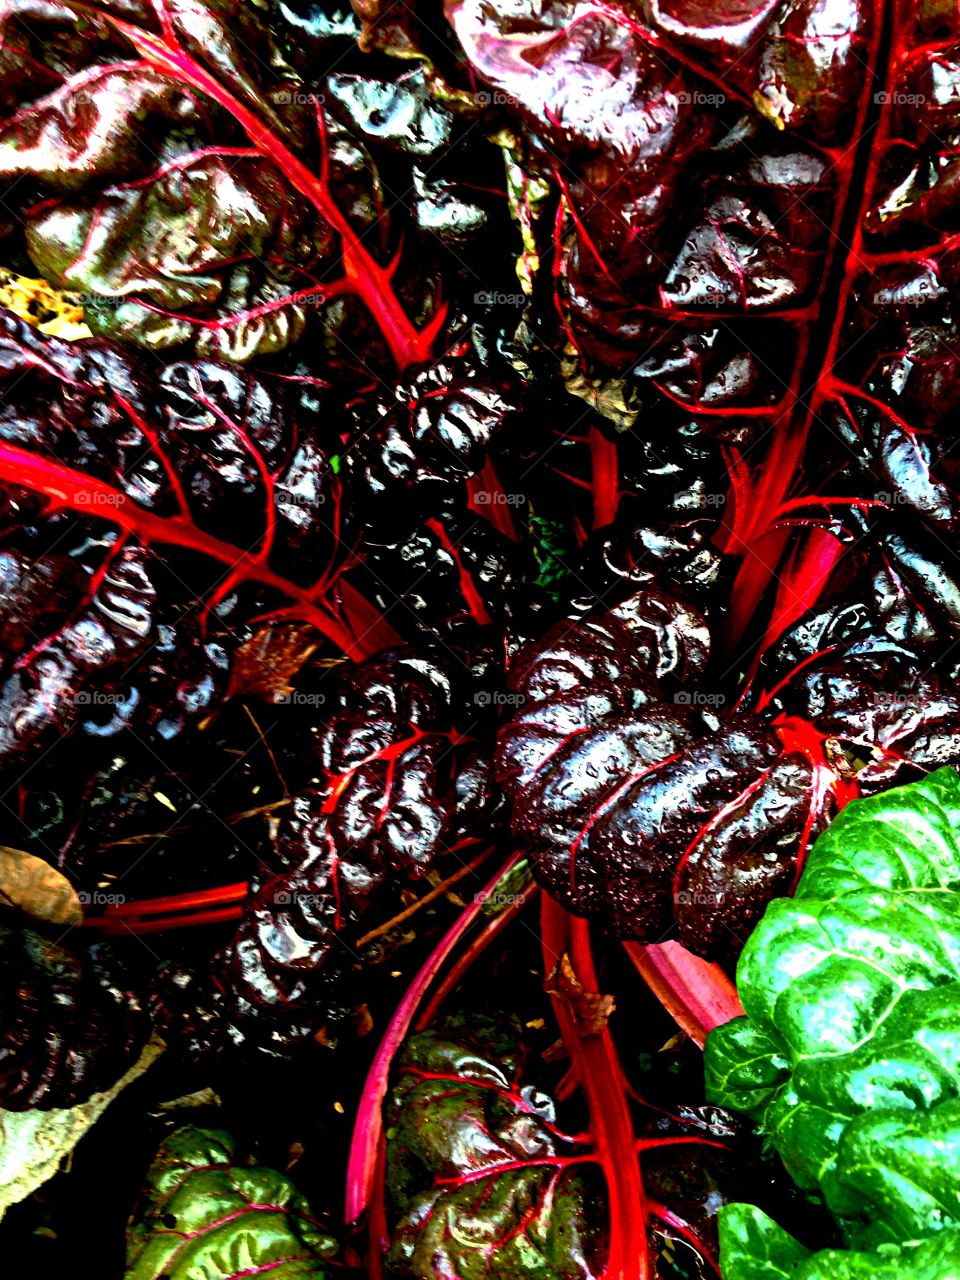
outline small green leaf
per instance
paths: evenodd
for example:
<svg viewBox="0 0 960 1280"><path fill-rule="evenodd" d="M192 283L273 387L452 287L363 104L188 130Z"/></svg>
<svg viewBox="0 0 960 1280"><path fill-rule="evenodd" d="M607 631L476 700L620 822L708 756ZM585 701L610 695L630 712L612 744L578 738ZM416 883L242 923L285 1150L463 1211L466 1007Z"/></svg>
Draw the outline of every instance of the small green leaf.
<svg viewBox="0 0 960 1280"><path fill-rule="evenodd" d="M290 1180L278 1171L235 1161L235 1142L226 1132L186 1126L175 1131L160 1148L149 1173L146 1203L142 1218L129 1228L126 1280L228 1280L268 1271L272 1280L291 1280L295 1277L330 1277L327 1260L336 1252L336 1241L310 1216L309 1205Z"/></svg>
<svg viewBox="0 0 960 1280"><path fill-rule="evenodd" d="M570 577L569 562L575 553L569 547L570 531L561 520L530 513L529 522L532 550L538 566L536 585L546 591L554 601L560 601L564 582Z"/></svg>

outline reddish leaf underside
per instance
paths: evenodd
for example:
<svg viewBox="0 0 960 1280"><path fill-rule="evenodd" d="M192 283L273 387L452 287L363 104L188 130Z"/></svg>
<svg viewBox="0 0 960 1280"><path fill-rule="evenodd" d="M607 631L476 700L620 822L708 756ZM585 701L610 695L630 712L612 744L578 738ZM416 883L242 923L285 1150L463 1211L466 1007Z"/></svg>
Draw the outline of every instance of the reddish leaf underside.
<svg viewBox="0 0 960 1280"><path fill-rule="evenodd" d="M685 1033L702 1049L709 1031L743 1014L735 985L719 966L692 955L677 943L670 941L660 944L643 945L628 941L623 944L629 957L653 993Z"/></svg>

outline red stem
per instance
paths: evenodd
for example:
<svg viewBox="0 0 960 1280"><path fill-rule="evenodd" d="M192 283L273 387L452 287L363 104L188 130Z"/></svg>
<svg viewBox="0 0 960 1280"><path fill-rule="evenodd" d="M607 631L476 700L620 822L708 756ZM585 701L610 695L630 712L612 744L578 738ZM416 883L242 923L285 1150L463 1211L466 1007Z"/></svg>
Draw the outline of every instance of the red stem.
<svg viewBox="0 0 960 1280"><path fill-rule="evenodd" d="M587 437L590 451L592 472L591 481L594 508L593 529L597 530L613 523L616 518L621 496L619 484L619 464L616 444L610 440L596 427L591 427Z"/></svg>
<svg viewBox="0 0 960 1280"><path fill-rule="evenodd" d="M243 915L243 906L249 887L245 880L210 889L128 902L108 906L102 915L85 917L81 927L92 928L105 935L142 934L167 931L180 928L221 923L238 919Z"/></svg>
<svg viewBox="0 0 960 1280"><path fill-rule="evenodd" d="M736 499L736 518L723 550L744 556L733 590L726 638L732 649L776 571L787 538L777 539L776 523L798 475L810 432L822 403L833 393L834 372L851 294L865 267L864 222L874 196L879 158L886 153L881 141L887 131L891 106L881 106L876 130L871 139L868 171L862 186L854 184L859 141L869 136L865 126L872 98L881 38L880 6L871 34L863 69L863 86L851 135L856 142L835 163L838 193L819 284L813 302L806 310L807 322L800 332L799 348L789 388L775 422L773 442L756 475L750 473L741 457L739 478L731 475ZM841 252L845 253L838 296L831 306L830 329L817 365L815 385L804 402L802 378L814 345L815 325L824 312L828 289ZM845 244L841 231L856 188L859 194L850 244ZM892 104L895 95L888 93L881 101Z"/></svg>
<svg viewBox="0 0 960 1280"><path fill-rule="evenodd" d="M355 635L348 624L317 599L318 589L303 588L273 571L264 561L241 548L206 533L181 515L162 517L140 507L124 493L109 484L10 444L0 442L0 480L45 495L55 506L67 508L87 515L101 513L110 523L149 542L192 550L226 566L235 579L257 582L274 589L297 603L297 616L309 622L350 657L360 661L378 650L362 635ZM399 638L383 619L375 638L377 646L388 630L398 643Z"/></svg>
<svg viewBox="0 0 960 1280"><path fill-rule="evenodd" d="M191 927L207 926L234 922L242 918L244 909L241 903L234 905L200 912L190 915L171 915L145 920L136 915L92 917L85 919L80 926L92 928L104 936L118 937L130 934L137 937L147 934L165 932Z"/></svg>
<svg viewBox="0 0 960 1280"><path fill-rule="evenodd" d="M634 1141L634 1131L626 1083L608 1027L596 1034L584 1034L569 1003L561 995L551 995L555 1014L574 1070L587 1098L598 1160L604 1172L609 1198L609 1248L602 1280L653 1280L646 1226L646 1202ZM549 977L566 953L579 981L588 992L599 993L587 923L571 916L547 895L542 896L542 941L545 966Z"/></svg>

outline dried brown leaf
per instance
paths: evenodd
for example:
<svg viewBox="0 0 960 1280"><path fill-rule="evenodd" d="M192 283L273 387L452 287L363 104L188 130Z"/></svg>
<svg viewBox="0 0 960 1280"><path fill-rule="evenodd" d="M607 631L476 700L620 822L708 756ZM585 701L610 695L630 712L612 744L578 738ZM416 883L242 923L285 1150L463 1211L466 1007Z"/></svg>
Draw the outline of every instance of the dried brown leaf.
<svg viewBox="0 0 960 1280"><path fill-rule="evenodd" d="M614 997L608 994L589 992L578 979L568 956L564 954L544 988L547 994L557 996L571 1007L585 1035L598 1035L605 1029L616 1006Z"/></svg>
<svg viewBox="0 0 960 1280"><path fill-rule="evenodd" d="M77 925L83 920L83 907L75 889L62 873L40 858L20 850L0 845L0 904L18 908L38 920L58 925Z"/></svg>
<svg viewBox="0 0 960 1280"><path fill-rule="evenodd" d="M291 682L318 647L318 632L306 624L270 623L259 629L236 650L232 667L229 695L248 694L270 702L280 702L288 698L293 691Z"/></svg>

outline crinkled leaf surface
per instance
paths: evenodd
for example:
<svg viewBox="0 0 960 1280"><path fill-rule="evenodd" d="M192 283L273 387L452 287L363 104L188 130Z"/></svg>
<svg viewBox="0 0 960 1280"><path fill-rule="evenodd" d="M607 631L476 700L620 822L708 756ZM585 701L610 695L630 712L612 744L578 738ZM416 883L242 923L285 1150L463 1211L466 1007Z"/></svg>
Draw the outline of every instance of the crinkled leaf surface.
<svg viewBox="0 0 960 1280"><path fill-rule="evenodd" d="M801 1188L822 1194L856 1249L924 1238L960 1222L960 840L960 776L945 768L916 783L850 804L818 840L793 898L772 901L741 956L736 979L746 1015L712 1032L705 1047L708 1096L718 1104L750 1113Z"/></svg>
<svg viewBox="0 0 960 1280"><path fill-rule="evenodd" d="M256 877L236 937L213 958L213 977L179 972L164 984L159 1001L168 1036L185 1035L193 1046L207 1048L247 1037L274 1051L313 1036L324 1023L336 983L356 954L353 947L374 907L400 885L422 878L434 867L445 867L454 852L491 837L497 828L490 822L496 807L487 754L464 730L471 727L460 658L451 654L397 650L343 671L324 709L324 721L314 744L318 782L295 794L277 837L278 869L266 868ZM192 1007L199 986L202 992L199 1012Z"/></svg>
<svg viewBox="0 0 960 1280"><path fill-rule="evenodd" d="M238 3L234 0L165 0L161 3L30 1L0 7L3 50L0 179L17 187L30 255L47 280L85 294L93 330L152 348L195 342L200 353L241 361L284 349L303 335L313 312L355 297L375 323L365 332L403 365L429 355L430 329L420 330L395 289L383 188L363 141L334 109L343 85L304 82L287 60L281 6ZM431 311L430 282L422 279L415 309ZM417 97L397 86L401 113L417 109ZM351 333L354 348L365 340Z"/></svg>
<svg viewBox="0 0 960 1280"><path fill-rule="evenodd" d="M361 649L375 650L395 635L367 605L351 624L335 566L342 491L315 407L303 403L301 383L204 360L145 365L112 342L46 339L10 313L0 313L3 401L0 411L0 476L9 505L0 546L0 761L20 758L46 737L77 725L100 737L136 721L166 740L207 711L226 693L230 651L252 615L276 614L312 624L347 652L362 634Z"/></svg>
<svg viewBox="0 0 960 1280"><path fill-rule="evenodd" d="M960 133L957 13L935 0L709 4L575 0L491 5L482 0L446 0L445 11L472 69L500 102L514 132L526 134L537 179L549 181L555 196L538 232L543 294L526 322L567 352L569 388L616 385L643 426L666 438L692 420L726 440L731 470L723 530L724 549L742 560L728 627L739 636L765 587L790 567L789 546L808 545L809 530L786 531L784 504L815 488L878 504L877 595L920 611L935 629L956 632L958 567L944 530L957 523L956 479L949 461L959 389L956 352L956 148ZM852 483L827 488L852 453L862 461ZM622 411L604 410L623 426Z"/></svg>
<svg viewBox="0 0 960 1280"><path fill-rule="evenodd" d="M129 1227L126 1280L190 1280L201 1275L207 1280L234 1280L264 1271L280 1280L303 1276L330 1277L329 1259L336 1251L336 1240L311 1216L309 1204L289 1179L279 1172L237 1159L234 1139L226 1132L186 1126L175 1131L161 1146L150 1169L144 1209Z"/></svg>
<svg viewBox="0 0 960 1280"><path fill-rule="evenodd" d="M56 933L45 935L32 928L12 928L5 924L0 929L0 1106L11 1111L68 1109L111 1087L138 1058L150 1035L148 1021L135 994L121 985L117 964L102 956L96 947L69 949L56 940Z"/></svg>
<svg viewBox="0 0 960 1280"><path fill-rule="evenodd" d="M584 1166L563 1160L567 1145L557 1136L553 1100L518 1081L521 1062L516 1039L487 1020L413 1037L399 1062L399 1078L387 1105L388 1187L398 1218L387 1263L394 1276L437 1278L453 1274L468 1280L503 1280L532 1272L552 1280L584 1280L597 1274L597 1231L604 1211L589 1188Z"/></svg>
<svg viewBox="0 0 960 1280"><path fill-rule="evenodd" d="M713 1268L715 1217L734 1167L733 1132L722 1113L681 1106L670 1112L647 1106L643 1119L633 1117L606 1023L580 1014L606 997L585 991L571 970L565 990L553 993L568 1034L584 1047L581 1068L592 1073L585 1087L590 1121L586 1132L569 1132L554 1098L531 1082L537 1059L528 1053L516 1021L480 1013L458 1014L408 1039L397 1061L396 1079L386 1109L386 1184L391 1233L386 1272L399 1280L508 1280L529 1274L557 1280L589 1280L617 1276L651 1280L676 1276L670 1256L678 1251L700 1275ZM618 1114L622 1128L606 1128Z"/></svg>
<svg viewBox="0 0 960 1280"><path fill-rule="evenodd" d="M813 840L839 806L858 794L890 784L902 770L931 768L960 758L960 703L907 653L886 643L836 647L799 664L768 693L739 701L716 688L710 665L711 635L703 614L674 597L653 589L637 593L615 608L576 623L562 622L516 653L509 674L518 710L499 735L498 774L513 803L513 829L543 886L574 913L596 917L622 936L658 943L676 923L678 942L701 955L735 955L771 895L791 890ZM891 687L903 688L902 701L889 695Z"/></svg>

